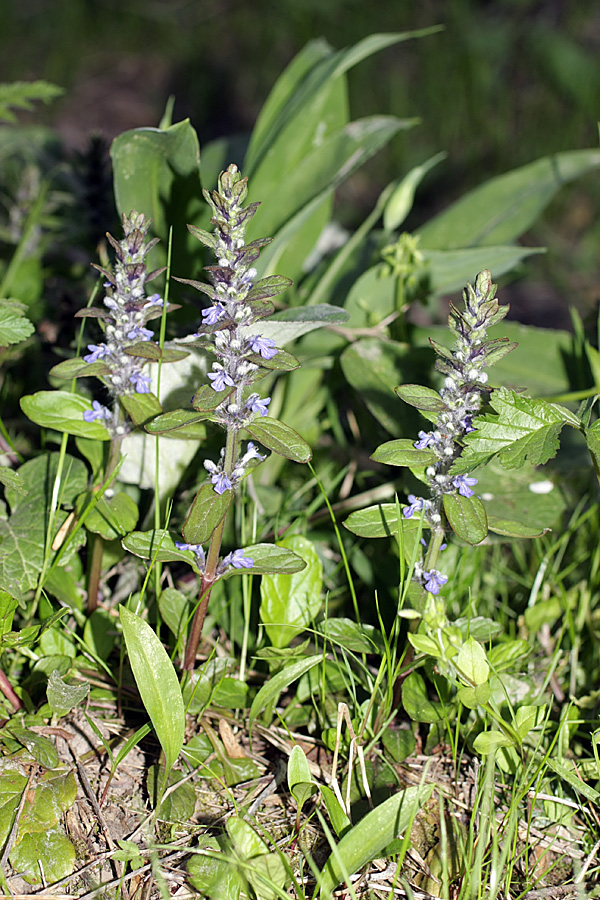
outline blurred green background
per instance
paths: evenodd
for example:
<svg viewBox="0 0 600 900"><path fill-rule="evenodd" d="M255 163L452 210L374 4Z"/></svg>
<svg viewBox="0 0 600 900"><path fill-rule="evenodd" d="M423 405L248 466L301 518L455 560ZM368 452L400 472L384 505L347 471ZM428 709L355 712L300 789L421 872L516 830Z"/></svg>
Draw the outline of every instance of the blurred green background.
<svg viewBox="0 0 600 900"><path fill-rule="evenodd" d="M127 0L5 0L1 4L2 81L44 78L65 88L65 95L48 107L20 116L22 122L41 121L57 129L67 148L84 150L92 133L101 132L108 140L129 127L157 125L169 95L175 96L174 121L189 116L203 143L221 135L249 132L270 89L281 71L307 41L322 37L338 49L372 33L444 25L438 34L399 45L362 63L349 74L352 117L378 113L421 118L420 127L397 136L388 148L345 184L338 197L338 215L347 227L362 221L386 183L443 149L449 157L426 178L406 227L410 229L485 179L553 152L598 146L597 120L600 97L600 5L573 0L370 0ZM564 190L525 242L550 248L546 257L533 257L509 288L514 317L522 321L569 327L568 304L573 304L589 320L597 307L600 179L593 175Z"/></svg>

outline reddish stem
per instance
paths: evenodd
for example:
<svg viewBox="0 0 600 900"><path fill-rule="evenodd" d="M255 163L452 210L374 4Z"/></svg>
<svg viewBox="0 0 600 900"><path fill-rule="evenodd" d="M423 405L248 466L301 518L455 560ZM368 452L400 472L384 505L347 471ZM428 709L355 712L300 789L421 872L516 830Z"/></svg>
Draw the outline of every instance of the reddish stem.
<svg viewBox="0 0 600 900"><path fill-rule="evenodd" d="M188 671L193 672L199 644L201 639L202 631L206 615L211 592L214 581L207 579L205 574L202 578L200 588L200 595L202 599L195 613L192 624L186 649L184 664L183 668Z"/></svg>
<svg viewBox="0 0 600 900"><path fill-rule="evenodd" d="M0 670L0 690L11 704L16 712L23 707L23 704L13 689L5 673Z"/></svg>

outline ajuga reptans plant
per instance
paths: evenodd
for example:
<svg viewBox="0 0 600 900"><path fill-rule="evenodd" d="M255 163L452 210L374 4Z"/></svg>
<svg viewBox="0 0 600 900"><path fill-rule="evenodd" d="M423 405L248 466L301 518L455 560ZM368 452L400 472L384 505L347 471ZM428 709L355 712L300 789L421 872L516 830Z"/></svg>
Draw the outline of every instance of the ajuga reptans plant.
<svg viewBox="0 0 600 900"><path fill-rule="evenodd" d="M259 203L243 204L247 194L247 181L233 164L219 178L217 190L204 195L212 210L213 234L189 225L190 232L214 252L217 264L206 267L210 283L186 279L176 279L196 288L210 299L211 305L202 311L202 322L192 342L207 351L215 358L206 383L199 388L192 399L193 410L176 419L175 426L204 419L214 422L225 431L225 440L218 459L203 462L209 476L197 493L183 528L184 541L175 542L176 549L189 555L200 578L199 601L188 640L184 665L188 671L193 668L212 587L216 580L234 570L279 571L276 550L266 551L264 545L258 546L260 559L240 548L220 557L225 520L235 492L243 478L266 458L254 441L293 460L305 462L311 457L309 446L291 428L267 416L270 400L252 389L254 384L271 370L295 368L299 363L291 355L276 347L273 339L261 335L257 323L274 311L270 298L289 287L289 279L273 275L258 281L254 264L268 237L245 243L246 226L257 210ZM148 429L154 433L173 429L173 418L168 415L157 419ZM296 570L304 565L295 557L287 562Z"/></svg>

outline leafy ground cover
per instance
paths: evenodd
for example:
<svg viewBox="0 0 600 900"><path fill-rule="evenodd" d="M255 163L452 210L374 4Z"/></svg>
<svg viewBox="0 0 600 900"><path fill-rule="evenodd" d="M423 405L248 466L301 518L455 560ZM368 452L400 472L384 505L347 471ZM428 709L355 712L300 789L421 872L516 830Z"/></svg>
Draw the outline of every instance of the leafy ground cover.
<svg viewBox="0 0 600 900"><path fill-rule="evenodd" d="M276 898L294 896L596 897L600 839L596 640L598 609L599 334L574 315L572 333L505 322L506 308L494 282L542 250L518 242L564 185L591 175L600 165L597 148L558 153L488 180L413 232L402 230L421 184L442 158L427 159L389 185L355 232L341 230L334 217L334 192L348 177L414 121L376 115L349 122L346 77L355 65L390 47L430 37L428 31L371 36L342 51L310 42L277 80L246 145L223 139L200 147L192 122L172 122L169 106L159 126L125 132L111 144L112 181L95 144L78 162L58 160L53 133L10 124L13 109L56 95L46 83L2 87L0 110L9 123L0 134L10 205L1 282L3 500L0 519L0 636L1 670L0 855L5 896ZM97 246L100 209L110 218L109 188L121 218Z"/></svg>

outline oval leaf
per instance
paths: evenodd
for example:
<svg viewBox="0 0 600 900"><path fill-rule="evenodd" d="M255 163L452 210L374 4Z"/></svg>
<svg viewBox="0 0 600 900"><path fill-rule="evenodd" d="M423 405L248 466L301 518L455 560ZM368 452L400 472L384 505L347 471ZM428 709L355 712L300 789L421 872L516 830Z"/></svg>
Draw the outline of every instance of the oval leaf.
<svg viewBox="0 0 600 900"><path fill-rule="evenodd" d="M177 759L184 742L185 720L185 711L179 682L172 663L164 647L151 627L138 616L121 606L120 611L120 618L130 663L143 704L150 718L160 744L165 755L165 765L167 772L171 769Z"/></svg>
<svg viewBox="0 0 600 900"><path fill-rule="evenodd" d="M288 576L301 571L307 566L303 558L290 550L283 547L265 543L248 546L244 548L244 556L253 559L253 564L249 573L248 570L231 568L226 571L222 578L227 578L235 574L267 574L271 575L278 574Z"/></svg>
<svg viewBox="0 0 600 900"><path fill-rule="evenodd" d="M390 465L413 467L425 466L433 464L437 459L435 453L431 450L426 449L422 450L415 448L414 443L410 440L404 439L388 441L379 446L371 456L373 461Z"/></svg>
<svg viewBox="0 0 600 900"><path fill-rule="evenodd" d="M228 490L221 494L216 493L211 483L206 483L199 490L193 502L182 530L186 542L197 544L205 543L226 515L233 498L233 491Z"/></svg>
<svg viewBox="0 0 600 900"><path fill-rule="evenodd" d="M444 494L443 501L445 514L452 529L456 535L467 543L473 545L477 544L484 540L488 531L486 511L482 502L476 495L468 498L458 494Z"/></svg>
<svg viewBox="0 0 600 900"><path fill-rule="evenodd" d="M264 417L246 426L246 431L265 447L293 461L307 463L312 457L312 452L310 447L304 439L294 430L278 420Z"/></svg>
<svg viewBox="0 0 600 900"><path fill-rule="evenodd" d="M403 400L407 403L419 409L434 412L440 412L446 409L446 405L437 391L417 384L406 384L395 387L395 393Z"/></svg>
<svg viewBox="0 0 600 900"><path fill-rule="evenodd" d="M26 416L38 425L69 434L100 440L110 440L110 434L103 424L98 420L87 422L83 419L84 412L93 410L90 401L81 396L64 391L41 391L31 395L22 397L20 403L22 409Z"/></svg>
<svg viewBox="0 0 600 900"><path fill-rule="evenodd" d="M272 645L280 649L288 646L292 639L311 623L321 610L322 564L312 543L304 537L296 535L279 542L279 546L291 550L304 560L305 566L294 574L280 574L266 575L262 578L260 591L261 595L260 616Z"/></svg>
<svg viewBox="0 0 600 900"><path fill-rule="evenodd" d="M175 540L179 539L163 529L144 532L133 532L129 534L122 540L122 544L125 549L137 556L144 559L151 559L159 562L180 561L187 562L197 570L197 559L194 553L188 550L184 551L180 550L175 546Z"/></svg>

